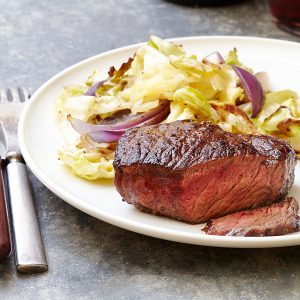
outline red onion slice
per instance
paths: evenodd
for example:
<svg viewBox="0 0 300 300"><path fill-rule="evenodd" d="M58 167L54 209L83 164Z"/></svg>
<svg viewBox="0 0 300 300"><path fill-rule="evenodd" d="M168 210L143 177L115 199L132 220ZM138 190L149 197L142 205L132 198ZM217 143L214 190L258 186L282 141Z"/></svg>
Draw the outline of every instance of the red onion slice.
<svg viewBox="0 0 300 300"><path fill-rule="evenodd" d="M212 53L204 57L202 61L204 63L220 64L224 64L225 62L222 56L219 52L215 51L217 52L212 52Z"/></svg>
<svg viewBox="0 0 300 300"><path fill-rule="evenodd" d="M117 131L119 132L113 131L97 131L87 134L88 138L89 136L94 142L101 143L109 143L117 141L122 135L126 131Z"/></svg>
<svg viewBox="0 0 300 300"><path fill-rule="evenodd" d="M115 130L108 128L110 126L104 126L96 125L89 123L83 121L79 119L71 117L71 115L68 115L68 119L70 122L74 130L83 135L89 134L93 132L124 132L125 129L115 129Z"/></svg>
<svg viewBox="0 0 300 300"><path fill-rule="evenodd" d="M96 125L92 124L83 122L80 120L69 117L69 120L75 130L82 134L86 134L92 131L118 131L127 129L136 126L145 122L155 116L159 114L169 108L169 101L165 100L160 103L159 106L147 112L140 114L133 115L129 115L121 119L119 123L111 125L100 125L102 124Z"/></svg>
<svg viewBox="0 0 300 300"><path fill-rule="evenodd" d="M252 105L252 113L251 117L253 118L257 116L257 115L260 111L261 110L264 103L264 93L261 84L256 77L247 71L241 68L236 66L232 66L236 73L239 77L241 82L242 88L244 89L245 93L245 97L246 97L251 101Z"/></svg>
<svg viewBox="0 0 300 300"><path fill-rule="evenodd" d="M91 87L90 88L85 94L87 96L96 96L96 92L99 87L103 85L103 83L107 80L104 80L96 83Z"/></svg>
<svg viewBox="0 0 300 300"><path fill-rule="evenodd" d="M165 106L165 108L158 114L138 125L139 127L141 126L145 126L158 124L167 118L167 117L170 113L170 106L168 105L169 106Z"/></svg>
<svg viewBox="0 0 300 300"><path fill-rule="evenodd" d="M117 124L111 125L96 125L84 122L78 119L72 118L69 114L68 118L73 128L80 134L89 136L93 140L99 143L108 142L112 142L117 141L126 130L127 129L138 126L145 126L150 125L157 124L163 121L169 115L170 111L169 101L163 101L158 107L153 109L148 112L142 114L132 115L126 116L122 121Z"/></svg>

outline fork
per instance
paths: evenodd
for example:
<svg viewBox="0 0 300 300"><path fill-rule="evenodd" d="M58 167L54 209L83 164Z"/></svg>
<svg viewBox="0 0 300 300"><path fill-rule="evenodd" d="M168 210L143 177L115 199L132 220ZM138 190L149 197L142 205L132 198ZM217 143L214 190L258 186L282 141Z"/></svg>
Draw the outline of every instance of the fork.
<svg viewBox="0 0 300 300"><path fill-rule="evenodd" d="M9 203L11 223L11 230L17 269L22 272L32 273L45 271L48 269L42 240L37 219L32 195L28 178L27 169L18 145L17 130L19 117L21 113L25 102L30 96L26 89L22 88L14 88L12 89L0 89L0 140L6 147L5 172L7 180L7 194L9 199ZM1 134L1 126L2 128L2 137Z"/></svg>

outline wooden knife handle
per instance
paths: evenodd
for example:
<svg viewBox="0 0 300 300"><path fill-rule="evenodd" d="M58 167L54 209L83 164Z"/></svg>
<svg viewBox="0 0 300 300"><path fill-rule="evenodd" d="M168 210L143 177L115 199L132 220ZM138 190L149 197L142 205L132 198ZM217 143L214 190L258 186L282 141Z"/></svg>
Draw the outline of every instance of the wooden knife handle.
<svg viewBox="0 0 300 300"><path fill-rule="evenodd" d="M2 170L3 164L1 158L0 159L0 260L4 259L5 258L9 255L11 251L11 247L9 231L8 226L8 217L6 207L4 189L4 182Z"/></svg>

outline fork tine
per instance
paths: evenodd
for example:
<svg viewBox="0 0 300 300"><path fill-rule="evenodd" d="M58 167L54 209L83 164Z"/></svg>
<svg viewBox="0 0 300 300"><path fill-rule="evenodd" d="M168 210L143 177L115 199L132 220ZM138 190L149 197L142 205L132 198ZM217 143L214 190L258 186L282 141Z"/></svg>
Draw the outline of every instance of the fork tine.
<svg viewBox="0 0 300 300"><path fill-rule="evenodd" d="M6 89L0 88L0 102L6 103L7 102L8 102L7 94L7 90Z"/></svg>
<svg viewBox="0 0 300 300"><path fill-rule="evenodd" d="M21 102L20 96L17 88L12 88L11 87L10 92L12 96L12 102Z"/></svg>
<svg viewBox="0 0 300 300"><path fill-rule="evenodd" d="M30 98L30 94L29 94L28 90L22 87L19 87L18 89L20 94L22 94L24 99L24 102L28 100ZM21 98L22 100L22 95Z"/></svg>

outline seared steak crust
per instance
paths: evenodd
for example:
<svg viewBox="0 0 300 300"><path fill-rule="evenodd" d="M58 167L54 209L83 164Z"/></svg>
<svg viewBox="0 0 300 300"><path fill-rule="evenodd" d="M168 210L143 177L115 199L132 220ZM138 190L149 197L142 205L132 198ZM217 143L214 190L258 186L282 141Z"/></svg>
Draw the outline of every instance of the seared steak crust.
<svg viewBox="0 0 300 300"><path fill-rule="evenodd" d="M191 223L200 223L230 213L259 206L283 199L287 194L294 181L294 170L296 162L295 151L285 142L270 136L247 135L233 134L225 132L219 127L206 122L200 123L189 121L175 121L177 122L130 129L121 138L117 147L114 163L116 188L124 199L138 208L155 214L159 214Z"/></svg>
<svg viewBox="0 0 300 300"><path fill-rule="evenodd" d="M203 230L208 234L212 235L231 236L272 236L283 235L299 231L299 217L297 214L299 207L297 201L291 197L283 201L271 204L271 205L250 210L233 213L217 219L213 219L209 221Z"/></svg>

